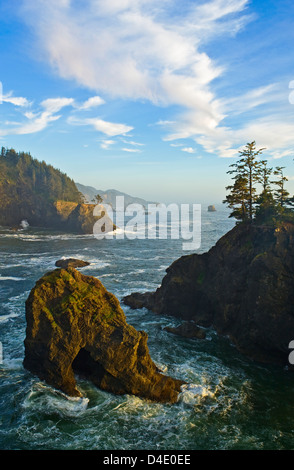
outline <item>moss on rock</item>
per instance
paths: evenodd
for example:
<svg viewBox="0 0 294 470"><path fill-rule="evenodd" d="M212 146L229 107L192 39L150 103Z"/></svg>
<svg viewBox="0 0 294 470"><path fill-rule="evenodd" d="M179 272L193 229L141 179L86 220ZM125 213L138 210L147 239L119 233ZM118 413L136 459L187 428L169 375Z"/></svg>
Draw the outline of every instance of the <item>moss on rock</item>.
<svg viewBox="0 0 294 470"><path fill-rule="evenodd" d="M84 275L70 267L66 269L57 269L44 275L35 285L26 302L26 314L27 326L26 333L24 366L43 380L71 396L81 396L77 387L75 373L85 377L104 390L118 394L133 394L153 400L159 401L176 402L183 382L161 374L150 357L147 345L147 333L138 331L126 322L126 318L117 298L105 288L99 280L93 277Z"/></svg>

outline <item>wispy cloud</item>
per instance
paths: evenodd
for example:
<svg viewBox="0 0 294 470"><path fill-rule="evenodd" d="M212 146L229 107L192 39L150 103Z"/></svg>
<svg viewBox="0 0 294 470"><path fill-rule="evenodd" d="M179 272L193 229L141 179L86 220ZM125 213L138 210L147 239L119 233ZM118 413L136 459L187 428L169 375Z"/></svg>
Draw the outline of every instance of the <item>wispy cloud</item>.
<svg viewBox="0 0 294 470"><path fill-rule="evenodd" d="M39 105L35 105L31 110L32 104L27 98L19 97L14 97L11 93L4 96L2 101L11 104L22 109L21 120L12 122L6 121L0 130L0 136L13 135L21 135L37 133L46 129L50 123L58 120L63 116L60 113L63 109L69 107L75 111L74 115L70 115L67 120L69 124L90 126L99 132L108 136L127 135L134 127L123 124L106 121L99 118L90 118L82 119L77 113L82 110L88 110L104 103L104 100L97 96L91 97L81 105L77 105L75 99L64 97L50 98L43 100ZM101 145L103 149L115 142L110 140L106 140ZM30 110L27 109L30 105Z"/></svg>
<svg viewBox="0 0 294 470"><path fill-rule="evenodd" d="M58 112L63 108L67 106L71 106L75 103L73 98L51 98L45 100L41 102L41 105L48 113L53 114Z"/></svg>
<svg viewBox="0 0 294 470"><path fill-rule="evenodd" d="M84 103L76 107L80 110L89 110L95 107L101 106L101 105L105 104L105 100L98 96L94 96L85 101Z"/></svg>
<svg viewBox="0 0 294 470"><path fill-rule="evenodd" d="M51 64L63 78L74 79L80 84L100 93L136 100L148 100L156 105L177 105L198 117L190 123L193 127L187 134L194 135L200 132L206 132L220 123L224 117L211 87L212 82L223 73L223 67L216 63L203 50L203 44L208 38L208 34L230 34L238 32L249 20L245 12L249 0L213 0L203 3L187 2L180 11L174 0L164 0L159 6L157 0L90 0L80 8L78 3L68 1L60 2L55 1L47 2L40 0L23 0L28 20L38 35L39 43L45 52ZM181 129L173 135L188 135Z"/></svg>
<svg viewBox="0 0 294 470"><path fill-rule="evenodd" d="M41 103L41 111L39 110L35 112L31 111L25 111L23 114L23 118L18 124L17 122L11 123L6 123L6 126L0 129L0 136L13 135L23 135L36 133L44 130L51 122L59 120L61 116L55 114L58 112L64 107L72 104L74 100L65 98L58 98L45 100ZM28 106L29 101L25 98L8 97L5 101L22 108Z"/></svg>
<svg viewBox="0 0 294 470"><path fill-rule="evenodd" d="M194 148L190 147L185 147L181 149L181 151L192 154L196 153L196 150Z"/></svg>
<svg viewBox="0 0 294 470"><path fill-rule="evenodd" d="M103 140L100 145L101 148L106 150L110 148L109 147L115 144L115 141L113 140Z"/></svg>
<svg viewBox="0 0 294 470"><path fill-rule="evenodd" d="M141 150L133 148L122 148L121 150L125 152L134 153L141 153Z"/></svg>
<svg viewBox="0 0 294 470"><path fill-rule="evenodd" d="M133 146L137 146L141 147L145 145L145 144L133 141L126 140L122 139L122 140L125 144Z"/></svg>
<svg viewBox="0 0 294 470"><path fill-rule="evenodd" d="M91 126L97 131L106 135L110 137L121 135L125 135L133 129L134 127L119 123L115 123L103 120L99 118L90 118L82 119L74 117L68 117L68 123L75 125L84 125Z"/></svg>
<svg viewBox="0 0 294 470"><path fill-rule="evenodd" d="M223 157L235 157L241 145L251 138L269 149L270 156L285 155L294 147L293 118L287 124L282 116L277 114L271 119L269 106L279 100L279 88L277 84L256 82L256 86L237 93L220 94L220 88L215 86L225 74L230 75L226 69L227 63L217 60L217 54L212 55L213 47L207 48L207 44L223 35L234 36L244 29L254 18L249 8L251 0L206 0L181 2L181 9L175 0L89 0L85 2L76 2L69 0L21 0L28 23L35 32L37 39L36 43L52 67L62 78L72 80L96 94L81 105L74 104L76 110L90 110L105 103L101 96L150 102L154 105L172 109L169 116L164 112L165 119L157 122L164 134L163 140L170 143L185 139L184 152L193 153L193 140L207 152ZM72 124L87 125L109 137L125 135L132 130L132 126L106 121L100 118L81 119L72 117L68 122ZM47 110L49 114L36 116L40 128L59 116ZM135 145L128 142L124 151L130 151ZM187 138L192 141L192 146L186 143Z"/></svg>
<svg viewBox="0 0 294 470"><path fill-rule="evenodd" d="M13 104L14 106L23 107L27 107L31 105L31 104L26 98L22 97L15 97L12 92L8 92L10 93L3 95L1 98L3 99L0 101Z"/></svg>

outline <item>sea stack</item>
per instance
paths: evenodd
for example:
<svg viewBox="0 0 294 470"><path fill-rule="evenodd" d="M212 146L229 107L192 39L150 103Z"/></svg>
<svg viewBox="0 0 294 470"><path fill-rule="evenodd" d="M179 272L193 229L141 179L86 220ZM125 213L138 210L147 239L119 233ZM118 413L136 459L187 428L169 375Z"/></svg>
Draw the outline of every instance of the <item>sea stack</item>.
<svg viewBox="0 0 294 470"><path fill-rule="evenodd" d="M117 298L105 289L99 280L91 276L85 276L74 268L68 266L67 269L56 269L44 275L35 285L26 302L26 315L27 327L26 331L24 367L52 386L71 396L82 396L77 386L75 374L87 379L103 390L117 394L131 394L159 402L176 402L183 382L161 374L149 354L147 343L147 334L143 331L139 331L127 324L125 316Z"/></svg>

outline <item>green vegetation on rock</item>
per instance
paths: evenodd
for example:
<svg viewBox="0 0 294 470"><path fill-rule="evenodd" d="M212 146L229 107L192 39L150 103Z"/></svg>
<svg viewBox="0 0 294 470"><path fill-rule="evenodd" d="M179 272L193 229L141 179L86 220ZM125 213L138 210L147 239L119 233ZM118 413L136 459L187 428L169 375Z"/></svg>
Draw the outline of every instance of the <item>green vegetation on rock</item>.
<svg viewBox="0 0 294 470"><path fill-rule="evenodd" d="M94 204L84 204L82 195L77 188L73 180L59 170L32 157L29 153L17 152L13 149L6 149L2 147L0 158L0 225L6 226L19 227L22 220L27 220L30 226L41 227L80 233L92 233L94 224L99 218L93 216Z"/></svg>

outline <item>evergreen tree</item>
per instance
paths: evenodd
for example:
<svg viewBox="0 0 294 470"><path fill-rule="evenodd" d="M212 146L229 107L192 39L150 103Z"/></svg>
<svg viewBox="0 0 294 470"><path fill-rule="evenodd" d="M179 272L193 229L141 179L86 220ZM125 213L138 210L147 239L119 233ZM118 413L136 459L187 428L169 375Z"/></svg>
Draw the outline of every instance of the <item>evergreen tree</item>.
<svg viewBox="0 0 294 470"><path fill-rule="evenodd" d="M263 192L270 192L270 176L271 176L273 172L273 168L268 168L266 160L262 160L260 163L260 174L259 181L261 184L263 188Z"/></svg>
<svg viewBox="0 0 294 470"><path fill-rule="evenodd" d="M248 183L246 178L240 174L235 177L235 181L233 185L226 187L226 190L230 191L226 198L223 202L227 204L229 208L233 210L230 215L230 216L242 221L248 220Z"/></svg>
<svg viewBox="0 0 294 470"><path fill-rule="evenodd" d="M256 150L256 143L253 141L245 146L244 150L239 152L241 157L239 161L231 165L232 170L228 170L228 174L235 174L234 178L235 184L226 188L231 191L224 201L231 208L233 208L233 213L230 215L237 214L241 220L247 220L252 221L254 213L254 205L257 201L256 188L256 183L259 183L262 175L262 167L261 162L256 158L261 154L264 149Z"/></svg>
<svg viewBox="0 0 294 470"><path fill-rule="evenodd" d="M281 207L284 207L288 200L289 194L289 193L285 188L285 184L288 180L284 175L283 171L285 167L276 167L275 172L274 170L274 175L278 176L278 179L271 182L277 186L277 188L274 194L277 200Z"/></svg>
<svg viewBox="0 0 294 470"><path fill-rule="evenodd" d="M96 194L92 200L93 203L96 204L101 204L103 202L103 198L98 194L97 195Z"/></svg>

